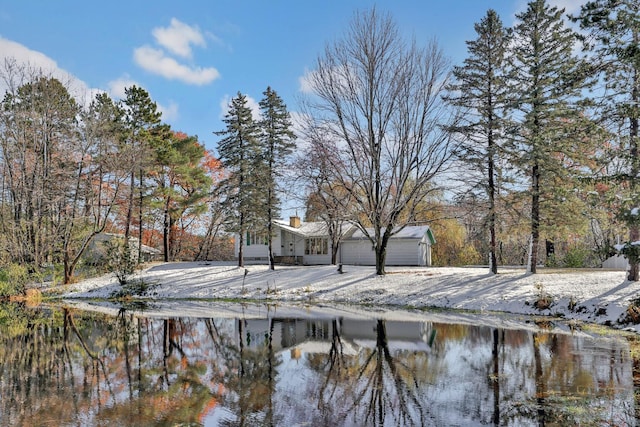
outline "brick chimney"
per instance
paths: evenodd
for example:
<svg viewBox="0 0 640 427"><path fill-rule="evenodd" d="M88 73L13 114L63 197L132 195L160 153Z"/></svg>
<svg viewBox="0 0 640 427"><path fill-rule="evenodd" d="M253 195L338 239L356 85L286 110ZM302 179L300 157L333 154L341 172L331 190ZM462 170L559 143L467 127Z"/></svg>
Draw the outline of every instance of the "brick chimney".
<svg viewBox="0 0 640 427"><path fill-rule="evenodd" d="M301 224L301 221L299 217L297 216L290 216L290 226L294 228L299 228Z"/></svg>

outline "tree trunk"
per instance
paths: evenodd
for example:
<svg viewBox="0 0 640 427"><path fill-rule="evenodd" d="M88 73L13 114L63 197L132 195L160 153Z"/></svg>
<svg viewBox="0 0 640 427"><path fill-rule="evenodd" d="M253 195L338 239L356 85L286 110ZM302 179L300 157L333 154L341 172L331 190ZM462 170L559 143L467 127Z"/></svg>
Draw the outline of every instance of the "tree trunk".
<svg viewBox="0 0 640 427"><path fill-rule="evenodd" d="M135 179L135 173L132 169L130 180L130 188L128 208L124 234L125 240L127 242L130 235L130 229L132 221L133 215L133 201L134 197Z"/></svg>
<svg viewBox="0 0 640 427"><path fill-rule="evenodd" d="M170 258L169 254L170 246L169 239L170 221L169 210L170 198L167 198L165 205L164 211L163 230L163 238L164 258L164 262L169 262Z"/></svg>
<svg viewBox="0 0 640 427"><path fill-rule="evenodd" d="M630 153L632 165L631 178L631 185L630 185L632 194L635 194L637 187L637 178L640 171L640 160L638 157L638 149L640 125L638 118L630 118ZM629 273L627 279L630 281L640 281L640 266L635 258L632 259L629 259ZM638 241L640 238L640 227L635 224L630 224L629 241L631 243ZM640 100L640 95L637 88L632 91L632 97L634 101Z"/></svg>
<svg viewBox="0 0 640 427"><path fill-rule="evenodd" d="M244 239L244 235L245 231L244 226L244 216L241 212L240 217L239 247L238 258L238 267L244 267L243 253Z"/></svg>
<svg viewBox="0 0 640 427"><path fill-rule="evenodd" d="M271 202L269 202L268 215L268 224L267 228L268 238L268 250L269 266L270 270L275 270L275 262L273 252L273 238L272 231L273 233L272 215ZM269 200L271 200L271 188L269 191Z"/></svg>
<svg viewBox="0 0 640 427"><path fill-rule="evenodd" d="M339 248L339 243L335 243L332 239L331 248L331 263L332 265L336 265L337 263L337 255Z"/></svg>
<svg viewBox="0 0 640 427"><path fill-rule="evenodd" d="M142 168L139 172L140 185L138 218L139 222L138 248L137 253L136 264L139 264L141 262L142 246L143 224L143 203L144 193L143 178L144 178Z"/></svg>
<svg viewBox="0 0 640 427"><path fill-rule="evenodd" d="M539 239L540 211L540 176L538 164L534 164L532 172L532 196L531 219L531 242L529 262L529 271L534 274L537 272L537 251Z"/></svg>
<svg viewBox="0 0 640 427"><path fill-rule="evenodd" d="M490 235L489 252L489 256L490 272L496 275L498 271L496 255L496 233L495 228L496 220L495 197L494 166L493 151L494 150L492 133L490 130L488 148L489 157L488 162L488 185L489 207L489 231Z"/></svg>
<svg viewBox="0 0 640 427"><path fill-rule="evenodd" d="M376 266L376 275L385 275L386 273L385 269L386 251L386 244L381 244L375 248Z"/></svg>
<svg viewBox="0 0 640 427"><path fill-rule="evenodd" d="M634 257L630 257L632 258L628 258L629 264L629 269L627 279L630 281L640 281L640 266L637 259ZM631 243L640 240L640 228L636 225L630 225L629 240Z"/></svg>

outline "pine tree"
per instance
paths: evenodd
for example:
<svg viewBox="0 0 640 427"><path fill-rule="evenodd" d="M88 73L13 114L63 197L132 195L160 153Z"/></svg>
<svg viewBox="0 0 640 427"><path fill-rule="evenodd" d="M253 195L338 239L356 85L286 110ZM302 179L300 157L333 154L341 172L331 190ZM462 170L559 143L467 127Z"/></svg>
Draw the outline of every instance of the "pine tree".
<svg viewBox="0 0 640 427"><path fill-rule="evenodd" d="M580 14L572 19L580 23L581 28L588 31L587 46L593 53L594 70L599 72L603 77L604 85L599 105L601 107L603 122L610 128L613 135L612 139L626 154L621 154L627 165L627 171L618 177L628 185L635 208L640 202L638 191L640 186L640 98L640 2L636 0L592 0L582 6ZM630 264L628 279L634 281L640 280L640 252L633 243L640 240L640 223L637 215L629 215L633 210L627 209L626 216L623 211L623 218L627 219L629 227L628 257Z"/></svg>
<svg viewBox="0 0 640 427"><path fill-rule="evenodd" d="M164 130L164 137L157 140L154 145L155 157L154 165L151 175L157 186L154 192L154 198L162 211L163 221L163 235L164 261L167 262L174 259L179 249L176 234L177 222L188 212L196 216L206 210L206 204L205 199L210 189L211 180L201 163L205 157L205 149L198 141L196 137L190 137L183 133L177 133L170 130L167 126Z"/></svg>
<svg viewBox="0 0 640 427"><path fill-rule="evenodd" d="M146 168L151 156L151 146L155 131L160 124L161 113L157 109L157 104L151 98L147 91L135 85L125 89L126 97L123 101L125 112L125 119L128 136L127 135L125 149L131 154L130 189L125 228L125 240L128 241L130 234L130 228L133 221L134 198L136 186L136 172L138 175L138 255L136 259L139 263L141 253L143 229L143 208L145 193L144 184L146 176Z"/></svg>
<svg viewBox="0 0 640 427"><path fill-rule="evenodd" d="M239 233L239 240L238 267L244 266L243 251L245 233L251 230L258 232L264 231L265 225L263 221L265 209L267 204L261 176L264 172L262 156L259 141L259 127L253 118L246 96L238 92L237 96L231 100L229 110L222 121L226 124L226 129L213 134L223 137L218 144L218 154L228 174L227 178L221 182L221 190L225 195L222 205L225 218L225 227L227 231Z"/></svg>
<svg viewBox="0 0 640 427"><path fill-rule="evenodd" d="M509 41L509 36L495 10L488 10L486 15L475 27L478 38L467 42L468 56L463 66L454 67L453 75L457 81L447 88L452 93L446 98L455 106L467 109L463 122L450 130L459 134L464 138L457 154L460 160L481 176L476 184L472 185L471 192L479 186L487 198L487 223L489 231L489 260L491 271L497 274L496 241L496 199L499 185L497 181L500 150L503 128L503 113L505 105L505 56Z"/></svg>
<svg viewBox="0 0 640 427"><path fill-rule="evenodd" d="M561 203L563 199L552 194L556 182L565 182L571 178L569 165L575 164L578 158L584 151L580 144L580 125L584 120L577 105L581 97L581 90L586 86L583 65L572 52L576 39L575 33L565 26L562 16L565 10L547 6L546 0L534 0L529 3L526 12L517 15L517 23L513 30L513 46L510 52L510 73L511 97L516 122L512 132L512 161L528 178L531 211L530 216L531 234L529 268L532 273L536 273L537 255L542 222L547 220L543 206Z"/></svg>
<svg viewBox="0 0 640 427"><path fill-rule="evenodd" d="M285 104L275 91L268 87L264 93L264 97L259 103L262 115L260 123L261 132L260 141L263 160L266 168L264 173L267 208L266 215L269 262L270 270L275 268L272 246L273 233L272 226L272 221L279 216L280 202L278 195L278 179L281 178L287 157L291 154L295 145L294 140L295 136L291 129L290 117Z"/></svg>

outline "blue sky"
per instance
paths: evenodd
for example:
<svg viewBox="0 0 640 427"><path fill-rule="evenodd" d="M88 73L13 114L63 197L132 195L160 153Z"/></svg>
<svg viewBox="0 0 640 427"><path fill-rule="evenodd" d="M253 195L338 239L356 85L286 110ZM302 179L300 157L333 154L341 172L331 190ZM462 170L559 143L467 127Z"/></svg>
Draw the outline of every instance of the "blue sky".
<svg viewBox="0 0 640 427"><path fill-rule="evenodd" d="M424 43L434 37L454 64L460 64L466 55L465 41L475 38L474 25L493 7L508 27L514 23L514 14L525 9L526 0L323 0L215 0L178 2L159 0L154 2L113 0L109 2L65 0L51 1L0 0L0 59L11 57L43 69L64 80L68 80L79 93L90 94L106 90L115 100L123 96L125 87L135 84L148 91L163 113L163 120L175 130L198 136L208 149L215 150L218 138L212 132L224 129L222 121L226 103L240 91L257 102L268 85L284 99L290 112L295 113L301 89L301 79L321 53L325 45L343 35L356 10L368 10L375 5L379 11L389 12L404 34ZM584 0L549 0L550 4L576 11ZM0 81L0 88L3 93L6 87Z"/></svg>

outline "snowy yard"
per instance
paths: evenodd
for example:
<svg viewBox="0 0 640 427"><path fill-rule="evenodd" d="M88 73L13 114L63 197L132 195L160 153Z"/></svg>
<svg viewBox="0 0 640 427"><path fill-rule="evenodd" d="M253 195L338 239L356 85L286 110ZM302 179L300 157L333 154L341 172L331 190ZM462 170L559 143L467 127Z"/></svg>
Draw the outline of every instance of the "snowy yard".
<svg viewBox="0 0 640 427"><path fill-rule="evenodd" d="M341 275L334 266L304 266L290 267L278 266L274 272L264 265L249 265L244 269L228 263L158 263L139 272L132 280L139 279L151 287L147 295L155 299L241 299L289 302L359 304L405 307L432 307L527 314L558 315L566 318L604 324L615 324L624 314L632 299L640 296L640 283L627 282L623 271L585 270L581 271L544 270L534 276L521 269L502 269L498 275L492 275L484 268L389 267L385 277L376 276L373 267L345 266ZM120 288L112 274L88 280L64 288L63 298L106 298ZM547 295L554 301L549 309L537 310L533 304L543 295ZM632 329L640 331L639 325L629 325Z"/></svg>

